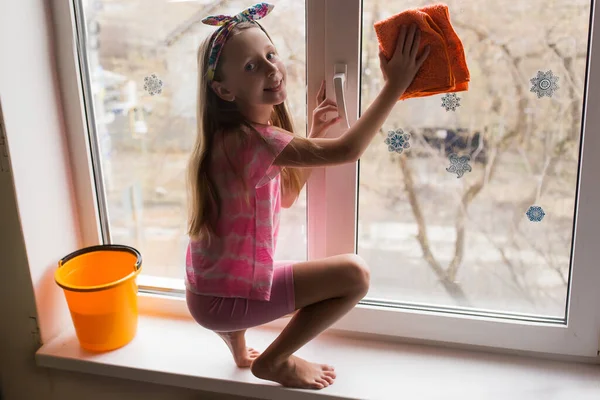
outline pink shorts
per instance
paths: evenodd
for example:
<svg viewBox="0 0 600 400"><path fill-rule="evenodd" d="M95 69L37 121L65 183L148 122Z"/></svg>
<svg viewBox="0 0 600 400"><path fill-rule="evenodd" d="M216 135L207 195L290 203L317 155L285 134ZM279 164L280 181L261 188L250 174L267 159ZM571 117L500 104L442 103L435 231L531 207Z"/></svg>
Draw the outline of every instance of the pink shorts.
<svg viewBox="0 0 600 400"><path fill-rule="evenodd" d="M275 266L270 299L266 301L201 295L186 290L186 298L188 309L196 322L207 329L219 332L226 332L242 330L264 324L294 312L295 308L295 299L292 262Z"/></svg>

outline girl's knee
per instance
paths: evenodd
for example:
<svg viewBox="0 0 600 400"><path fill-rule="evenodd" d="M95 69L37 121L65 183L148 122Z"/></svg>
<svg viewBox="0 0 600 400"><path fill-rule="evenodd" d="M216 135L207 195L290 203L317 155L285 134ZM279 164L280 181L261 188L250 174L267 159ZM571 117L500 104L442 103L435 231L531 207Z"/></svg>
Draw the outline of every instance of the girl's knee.
<svg viewBox="0 0 600 400"><path fill-rule="evenodd" d="M370 282L370 270L365 260L361 257L355 254L347 254L345 257L346 270L349 276L348 276L355 284L357 291L364 295L366 294L369 288Z"/></svg>

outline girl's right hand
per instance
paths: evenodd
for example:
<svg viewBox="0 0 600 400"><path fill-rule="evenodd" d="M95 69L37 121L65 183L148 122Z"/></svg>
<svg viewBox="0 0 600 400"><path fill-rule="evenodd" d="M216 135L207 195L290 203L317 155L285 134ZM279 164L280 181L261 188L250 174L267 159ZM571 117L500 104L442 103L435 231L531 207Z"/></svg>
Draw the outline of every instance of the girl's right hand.
<svg viewBox="0 0 600 400"><path fill-rule="evenodd" d="M380 50L380 63L382 72L386 81L385 86L371 104L355 123L340 136L332 139L293 137L291 145L285 146L274 162L274 165L285 167L287 166L299 168L330 166L356 162L361 156L382 127L395 105L399 96L409 87L422 64L429 54L429 48L426 48L417 60L416 56L420 41L420 35L415 26L411 26L407 35L407 27L402 27L392 58L388 62Z"/></svg>
<svg viewBox="0 0 600 400"><path fill-rule="evenodd" d="M399 92L399 96L409 87L418 71L428 56L430 51L430 46L427 46L419 58L416 57L420 42L420 31L415 24L412 24L408 30L404 24L401 28L394 53L391 59L387 60L380 46L379 51L380 66L385 82Z"/></svg>

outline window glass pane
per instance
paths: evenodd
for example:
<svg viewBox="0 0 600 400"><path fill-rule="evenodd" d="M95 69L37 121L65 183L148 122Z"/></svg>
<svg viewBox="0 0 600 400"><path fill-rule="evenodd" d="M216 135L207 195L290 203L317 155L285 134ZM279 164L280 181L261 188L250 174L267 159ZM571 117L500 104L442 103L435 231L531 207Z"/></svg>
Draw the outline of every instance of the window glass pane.
<svg viewBox="0 0 600 400"><path fill-rule="evenodd" d="M86 45L100 154L103 171L108 213L101 217L108 220L113 243L130 245L140 250L144 258L143 274L162 277L183 278L185 269L186 229L187 207L185 169L196 136L197 49L203 38L217 28L201 23L204 16L219 14L235 15L252 4L245 1L83 0L82 5L86 21L88 41ZM278 1L272 13L260 21L272 38L280 54L288 61L287 68L288 106L298 133L305 135L306 127L304 1ZM304 190L293 208L282 210L280 232L276 257L280 259L306 260L306 198ZM160 93L144 86L148 78L160 81Z"/></svg>
<svg viewBox="0 0 600 400"><path fill-rule="evenodd" d="M568 289L578 171L590 12L590 0L534 0L507 2L487 0L452 0L447 3L451 22L463 45L470 74L469 90L454 93L459 100L458 107L452 108L453 100L445 93L400 101L360 161L358 252L372 267L372 286L367 298L441 306L460 306L510 313L521 313L564 318ZM372 103L382 85L374 23L404 10L438 2L363 0L361 111ZM385 141L388 132L399 130L410 135L410 147L400 152L390 151ZM451 168L452 153L471 158L462 174L460 163Z"/></svg>

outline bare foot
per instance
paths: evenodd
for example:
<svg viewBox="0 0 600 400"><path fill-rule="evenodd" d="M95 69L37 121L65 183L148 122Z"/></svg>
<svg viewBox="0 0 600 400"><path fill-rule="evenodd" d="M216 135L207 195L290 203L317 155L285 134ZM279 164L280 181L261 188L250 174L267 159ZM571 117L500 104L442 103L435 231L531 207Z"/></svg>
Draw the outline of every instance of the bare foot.
<svg viewBox="0 0 600 400"><path fill-rule="evenodd" d="M330 385L335 381L336 375L333 367L327 365L312 363L295 356L291 356L283 362L278 363L272 362L263 358L259 357L252 363L251 370L254 375L261 379L273 381L287 387L310 389L321 389Z"/></svg>
<svg viewBox="0 0 600 400"><path fill-rule="evenodd" d="M223 339L229 348L233 356L236 365L241 368L246 368L250 367L252 363L260 354L257 350L246 346L245 335L246 329L241 331L227 332L214 332Z"/></svg>

